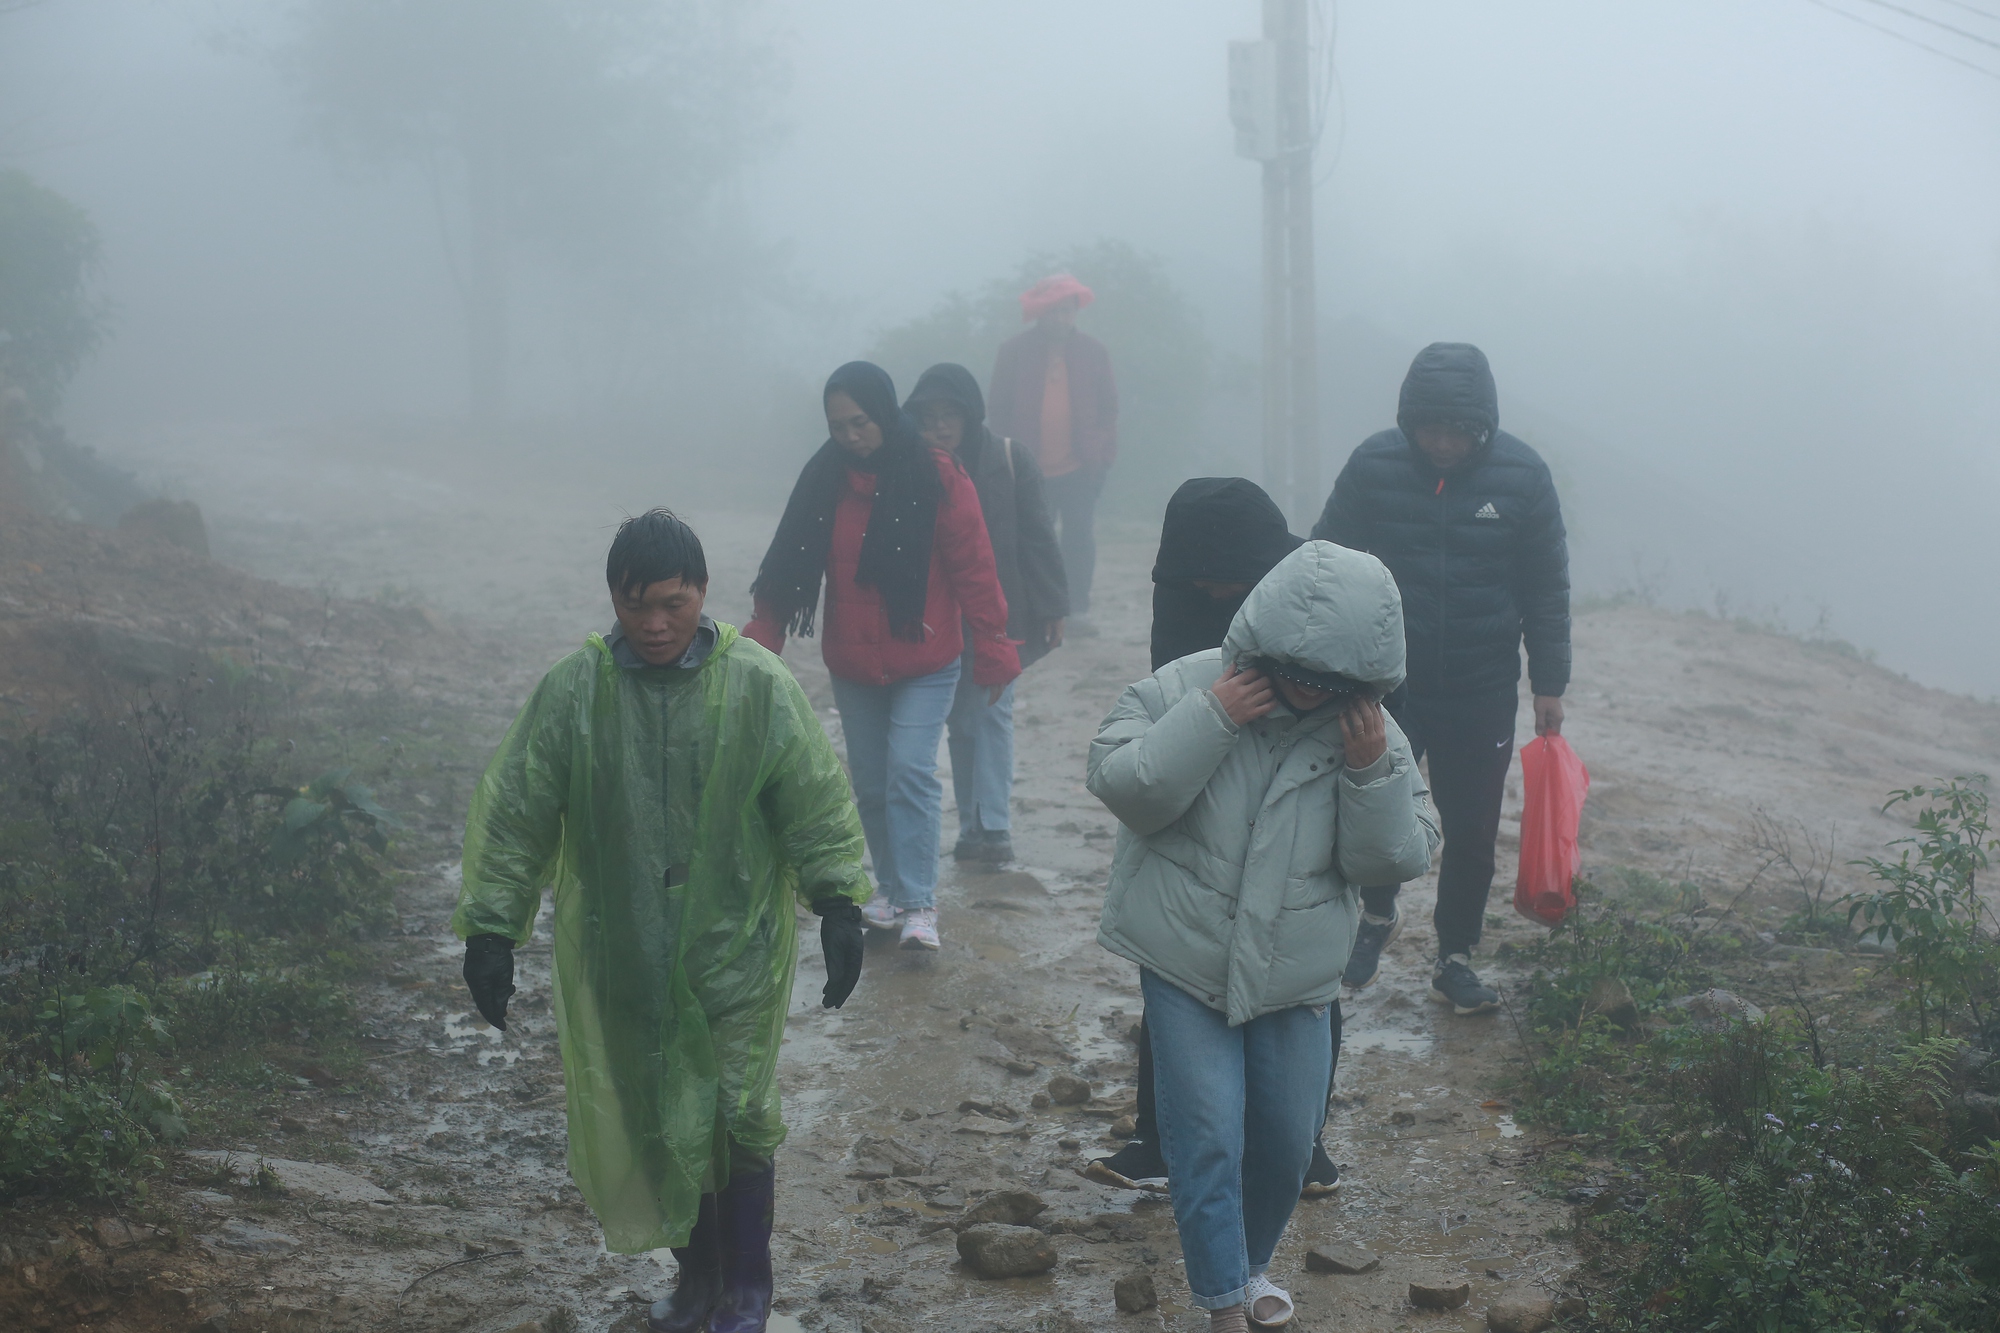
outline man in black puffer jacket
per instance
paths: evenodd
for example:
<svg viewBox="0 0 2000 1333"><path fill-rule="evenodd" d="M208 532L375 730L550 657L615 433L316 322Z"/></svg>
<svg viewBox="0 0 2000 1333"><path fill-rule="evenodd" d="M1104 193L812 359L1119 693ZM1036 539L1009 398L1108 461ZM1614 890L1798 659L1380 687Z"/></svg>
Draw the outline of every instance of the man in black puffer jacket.
<svg viewBox="0 0 2000 1333"><path fill-rule="evenodd" d="M1379 432L1358 447L1341 473L1312 536L1375 555L1392 571L1402 595L1407 648L1407 683L1388 703L1419 758L1429 754L1431 790L1443 824L1444 841L1434 922L1439 940L1432 994L1464 1015L1498 1009L1498 997L1469 967L1469 952L1478 943L1491 884L1502 794L1512 756L1521 646L1525 640L1537 735L1560 733L1570 668L1569 578L1565 532L1550 470L1529 445L1498 429L1496 385L1484 353L1469 344L1434 343L1418 354L1402 386L1395 429ZM1357 989L1375 980L1381 952L1401 930L1396 884L1363 889L1365 913L1344 982Z"/></svg>

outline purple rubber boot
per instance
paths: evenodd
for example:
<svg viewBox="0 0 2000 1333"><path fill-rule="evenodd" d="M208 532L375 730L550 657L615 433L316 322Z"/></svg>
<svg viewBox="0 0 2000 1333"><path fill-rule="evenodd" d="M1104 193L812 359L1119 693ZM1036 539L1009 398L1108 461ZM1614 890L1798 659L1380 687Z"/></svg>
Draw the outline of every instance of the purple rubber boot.
<svg viewBox="0 0 2000 1333"><path fill-rule="evenodd" d="M765 1333L774 1289L770 1244L773 1225L775 1169L768 1164L760 1173L735 1176L716 1197L721 1249L722 1295L710 1319L710 1333Z"/></svg>
<svg viewBox="0 0 2000 1333"><path fill-rule="evenodd" d="M701 1333L722 1297L723 1287L717 1195L702 1195L698 1217L687 1246L671 1250L679 1266L676 1286L672 1296L654 1303L648 1311L648 1326L652 1333Z"/></svg>

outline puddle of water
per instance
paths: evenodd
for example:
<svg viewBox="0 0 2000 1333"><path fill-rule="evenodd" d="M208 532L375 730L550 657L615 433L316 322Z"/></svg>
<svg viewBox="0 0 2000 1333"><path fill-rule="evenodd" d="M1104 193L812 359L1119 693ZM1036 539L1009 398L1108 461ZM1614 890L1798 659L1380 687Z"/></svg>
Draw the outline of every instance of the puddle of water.
<svg viewBox="0 0 2000 1333"><path fill-rule="evenodd" d="M1413 1057L1426 1057L1434 1050L1435 1038L1428 1034L1343 1026L1341 1045L1342 1054L1381 1051Z"/></svg>

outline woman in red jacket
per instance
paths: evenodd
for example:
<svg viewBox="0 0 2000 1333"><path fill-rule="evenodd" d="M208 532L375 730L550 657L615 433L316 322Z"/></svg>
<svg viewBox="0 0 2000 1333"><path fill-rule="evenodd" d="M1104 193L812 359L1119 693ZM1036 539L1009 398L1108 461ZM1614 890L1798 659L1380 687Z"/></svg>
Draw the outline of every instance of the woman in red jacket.
<svg viewBox="0 0 2000 1333"><path fill-rule="evenodd" d="M782 652L787 632L812 636L822 580L826 588L823 652L839 706L856 800L878 884L863 916L873 928L900 929L903 948L939 948L935 893L942 788L935 769L939 740L956 691L966 633L971 635L975 681L996 697L1020 671L1016 645L1005 633L1008 615L976 489L954 458L927 445L900 408L891 378L873 363L849 362L830 376L822 396L831 437L804 467L754 583L755 615L744 633L773 652Z"/></svg>

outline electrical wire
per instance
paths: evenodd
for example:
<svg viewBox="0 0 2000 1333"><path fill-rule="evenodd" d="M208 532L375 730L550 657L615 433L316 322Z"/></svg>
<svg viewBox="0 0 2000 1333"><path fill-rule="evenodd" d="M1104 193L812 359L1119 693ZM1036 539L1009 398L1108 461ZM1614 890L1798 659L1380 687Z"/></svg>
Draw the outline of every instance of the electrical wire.
<svg viewBox="0 0 2000 1333"><path fill-rule="evenodd" d="M1839 8L1825 0L1808 0L1808 2L1839 16L1889 36L2000 82L2000 73L1974 62L1927 44L1899 31Z"/></svg>
<svg viewBox="0 0 2000 1333"><path fill-rule="evenodd" d="M1863 0L1881 8L1902 14L1947 32L1993 49L2000 50L2000 42L1934 18L1888 0Z"/></svg>
<svg viewBox="0 0 2000 1333"><path fill-rule="evenodd" d="M1995 13L1964 2L1964 0L1943 0L1943 2L1955 8L1994 22L2000 22L2000 14Z"/></svg>

